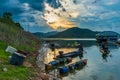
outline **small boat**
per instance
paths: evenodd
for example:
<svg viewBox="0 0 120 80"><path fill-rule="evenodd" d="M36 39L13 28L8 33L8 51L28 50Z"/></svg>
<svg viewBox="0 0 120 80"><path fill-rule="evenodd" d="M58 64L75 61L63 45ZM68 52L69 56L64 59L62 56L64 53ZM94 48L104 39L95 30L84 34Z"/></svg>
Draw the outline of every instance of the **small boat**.
<svg viewBox="0 0 120 80"><path fill-rule="evenodd" d="M84 60L76 62L75 65L75 69L82 69L87 63L87 59L84 59Z"/></svg>
<svg viewBox="0 0 120 80"><path fill-rule="evenodd" d="M74 52L64 53L66 54L61 54L55 57L58 58L62 58L69 57L73 58L79 56L81 54L83 54L83 52L77 51L72 51Z"/></svg>
<svg viewBox="0 0 120 80"><path fill-rule="evenodd" d="M46 71L47 70L51 70L60 66L64 66L62 65L72 62L72 58L68 57L66 58L60 58L56 60L52 61L47 64L45 64Z"/></svg>

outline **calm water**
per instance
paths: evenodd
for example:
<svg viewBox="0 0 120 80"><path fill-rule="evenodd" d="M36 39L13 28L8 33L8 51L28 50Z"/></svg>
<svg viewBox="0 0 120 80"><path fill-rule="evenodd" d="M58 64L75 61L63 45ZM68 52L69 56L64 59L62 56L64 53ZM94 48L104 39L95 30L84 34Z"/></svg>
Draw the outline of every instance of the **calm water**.
<svg viewBox="0 0 120 80"><path fill-rule="evenodd" d="M87 41L88 42L84 42L86 43L82 45L86 45L87 43L87 46L84 46L84 50L88 53L86 54L84 54L82 59L88 59L88 63L87 66L85 66L82 70L78 71L75 71L75 73L72 73L65 77L63 77L63 80L120 80L120 48L118 47L109 47L110 51L110 55L109 53L108 55L105 60L105 57L103 60L102 54L99 49L99 48L95 43L91 44L91 42ZM46 60L45 62L47 63L53 60L53 57L54 53L49 50L47 54L47 56L45 60ZM61 49L56 49L56 55L58 55L58 51L62 51L61 50L65 52L66 54L66 52L70 52L78 49L72 48L59 48ZM74 58L73 62L79 61L80 60L79 57L75 57L77 58Z"/></svg>

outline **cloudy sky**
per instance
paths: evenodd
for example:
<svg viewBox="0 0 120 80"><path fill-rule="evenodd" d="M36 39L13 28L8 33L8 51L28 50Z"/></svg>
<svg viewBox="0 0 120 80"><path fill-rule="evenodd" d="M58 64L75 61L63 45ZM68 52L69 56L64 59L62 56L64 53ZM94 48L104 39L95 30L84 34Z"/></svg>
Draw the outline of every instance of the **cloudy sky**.
<svg viewBox="0 0 120 80"><path fill-rule="evenodd" d="M23 26L25 30L28 30L32 32L46 32L56 30L60 31L61 30L67 29L73 27L87 28L96 31L101 31L106 30L115 31L119 33L120 33L120 4L120 0L0 0L0 15L1 17L4 12L10 12L13 14L13 18L16 22L20 22L22 26Z"/></svg>

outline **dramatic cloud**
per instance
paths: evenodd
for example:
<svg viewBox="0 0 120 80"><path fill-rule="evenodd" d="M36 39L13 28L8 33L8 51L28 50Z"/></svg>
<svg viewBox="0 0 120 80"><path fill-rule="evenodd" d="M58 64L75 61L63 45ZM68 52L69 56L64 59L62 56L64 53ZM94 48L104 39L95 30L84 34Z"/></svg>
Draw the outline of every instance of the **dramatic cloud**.
<svg viewBox="0 0 120 80"><path fill-rule="evenodd" d="M75 0L51 0L50 4L49 2L48 4L48 0L47 3L45 1L45 11L43 17L43 19L45 19L48 25L54 29L67 28L76 27L76 25L75 21L73 21L74 19L81 15L91 15L93 14L89 13L83 4L79 2L81 4L77 4L78 1L75 2Z"/></svg>
<svg viewBox="0 0 120 80"><path fill-rule="evenodd" d="M107 5L114 5L118 3L120 1L118 0L104 0L103 2Z"/></svg>
<svg viewBox="0 0 120 80"><path fill-rule="evenodd" d="M13 19L16 21L21 23L25 30L26 28L27 30L27 26L30 26L31 31L38 31L39 28L40 33L42 30L42 32L46 31L53 30L65 29L73 27L88 28L88 29L100 31L105 30L110 30L115 31L120 33L120 31L118 28L120 24L120 2L119 0L1 0L0 3L0 17L3 13L4 12L11 12L13 15Z"/></svg>
<svg viewBox="0 0 120 80"><path fill-rule="evenodd" d="M20 3L27 3L31 6L30 7L36 10L43 11L44 9L44 1L46 0L19 0Z"/></svg>
<svg viewBox="0 0 120 80"><path fill-rule="evenodd" d="M45 19L48 25L54 29L63 28L68 28L75 27L75 25L71 20L70 22L70 18L76 17L76 12L73 13L72 11L70 14L66 11L62 11L64 10L61 8L62 7L55 9L50 6L48 5L50 4L45 3L45 12L43 16L43 19Z"/></svg>

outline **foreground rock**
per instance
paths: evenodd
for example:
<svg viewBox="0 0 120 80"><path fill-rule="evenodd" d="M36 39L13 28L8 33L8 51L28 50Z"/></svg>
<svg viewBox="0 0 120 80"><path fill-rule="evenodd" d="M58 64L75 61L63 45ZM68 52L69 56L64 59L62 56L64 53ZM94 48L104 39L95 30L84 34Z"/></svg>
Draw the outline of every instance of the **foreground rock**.
<svg viewBox="0 0 120 80"><path fill-rule="evenodd" d="M9 70L7 68L3 68L3 71L6 72Z"/></svg>
<svg viewBox="0 0 120 80"><path fill-rule="evenodd" d="M34 66L30 63L26 61L22 64L26 67L32 67Z"/></svg>

